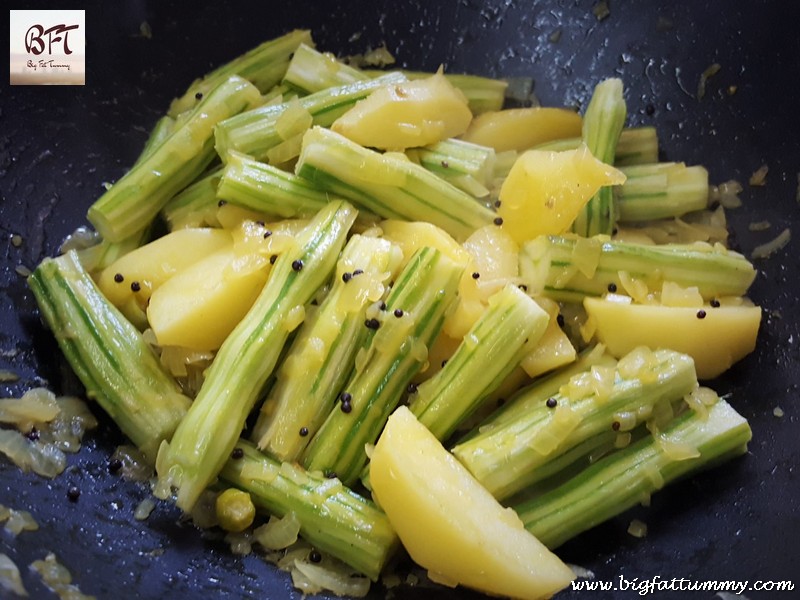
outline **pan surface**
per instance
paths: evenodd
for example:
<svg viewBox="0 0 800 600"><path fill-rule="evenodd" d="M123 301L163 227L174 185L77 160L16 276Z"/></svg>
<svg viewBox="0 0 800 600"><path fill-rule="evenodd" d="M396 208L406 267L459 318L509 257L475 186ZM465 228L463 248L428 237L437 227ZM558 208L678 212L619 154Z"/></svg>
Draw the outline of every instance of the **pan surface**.
<svg viewBox="0 0 800 600"><path fill-rule="evenodd" d="M532 76L537 97L546 105L586 105L596 82L613 75L624 79L630 124L657 126L663 159L706 165L713 183L736 179L744 184L743 207L727 212L736 247L746 254L787 227L799 234L798 175L800 168L800 41L798 4L780 1L610 2L610 15L600 21L592 11L595 2L492 0L382 2L368 1L222 3L91 2L73 8L86 8L86 86L3 86L0 103L0 368L17 372L19 381L0 383L1 396L17 395L34 386L45 385L58 392L81 392L39 318L34 301L16 267L34 267L43 257L54 254L64 237L85 222L85 210L102 192L102 183L117 180L134 161L156 119L196 76L264 41L294 28L311 28L318 47L345 56L385 42L402 67L499 76ZM774 256L754 262L760 271L750 296L765 309L757 351L712 385L750 421L754 435L748 455L655 494L650 507L622 515L566 544L558 553L567 561L591 569L600 581L686 578L695 581L793 580L800 587L800 487L795 466L800 456L797 392L800 343L798 242L794 239ZM134 520L133 511L149 490L107 472L108 459L123 437L97 409L101 422L62 475L51 481L21 472L0 458L0 504L32 512L42 529L12 537L0 533L0 549L18 564L31 597L50 597L27 565L52 550L70 570L82 591L100 598L190 598L208 594L260 598L299 598L288 577L256 556L236 557L223 544L178 521L178 510L162 501L144 523ZM478 598L468 591L415 587L394 592L404 598ZM714 62L722 68L708 83L705 98L697 99L699 76ZM648 536L637 540L625 532L633 516L648 523ZM764 163L770 166L765 187L748 187L749 176ZM634 597L635 591L594 592L592 598ZM748 223L766 220L772 224L767 232L749 232ZM77 502L68 501L67 490L76 485L82 492ZM713 598L713 592L680 594L680 598ZM773 597L765 592L748 591L749 598ZM150 25L152 37L140 34L144 21ZM386 592L378 584L371 595L382 598ZM580 592L565 592L560 598L581 598ZM11 243L12 234L22 235L21 247Z"/></svg>

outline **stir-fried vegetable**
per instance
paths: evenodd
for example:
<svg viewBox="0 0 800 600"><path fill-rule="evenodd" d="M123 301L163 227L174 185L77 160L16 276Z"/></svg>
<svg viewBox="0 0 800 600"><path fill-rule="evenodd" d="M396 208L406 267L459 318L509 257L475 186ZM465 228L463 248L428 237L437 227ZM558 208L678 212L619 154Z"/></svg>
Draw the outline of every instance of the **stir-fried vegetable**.
<svg viewBox="0 0 800 600"><path fill-rule="evenodd" d="M216 499L216 521L230 533L246 530L268 513L276 519L257 537L267 548L283 548L300 537L375 581L400 545L438 582L524 598L547 597L567 585L574 575L549 549L631 506L674 479L743 452L751 435L746 420L696 380L718 375L754 349L761 311L744 297L756 274L752 264L720 243L650 244L653 227L708 207L708 174L702 167L658 162L655 128L624 129L626 111L620 79L598 83L584 116L558 107L501 110L504 81L466 75L366 72L315 50L309 32L297 31L267 43L196 81L158 122L135 166L88 209L101 238L96 247L44 260L28 279L44 318L86 390L158 470L154 492L189 512L207 490L228 486ZM171 232L150 242L159 213ZM360 480L372 487L379 506L359 494ZM625 235L642 243L617 240L617 221L628 223ZM301 561L305 578L324 568ZM31 409L50 419L46 403ZM513 497L513 509L497 503Z"/></svg>

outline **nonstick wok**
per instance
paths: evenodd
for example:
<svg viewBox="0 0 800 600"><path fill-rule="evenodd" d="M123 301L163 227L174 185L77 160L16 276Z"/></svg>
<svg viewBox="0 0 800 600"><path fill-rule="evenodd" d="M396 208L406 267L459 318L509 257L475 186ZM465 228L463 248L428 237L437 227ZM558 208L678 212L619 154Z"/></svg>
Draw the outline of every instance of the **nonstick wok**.
<svg viewBox="0 0 800 600"><path fill-rule="evenodd" d="M0 394L10 397L40 384L65 394L82 391L38 317L35 302L16 266L34 267L43 257L54 254L65 236L85 222L86 208L133 163L156 119L194 78L263 41L295 28L311 28L318 47L344 56L386 43L401 67L513 77L532 77L542 104L585 107L595 83L611 75L624 79L630 124L657 126L663 159L706 165L713 183L736 179L744 184L743 207L728 211L733 246L746 254L788 227L797 235L800 216L797 193L800 164L800 45L798 5L782 1L609 2L610 14L600 21L593 12L594 2L486 0L380 2L352 0L297 2L83 2L86 13L86 86L4 86L0 99L0 226L2 233L0 284L0 368L17 372L19 381L0 383ZM797 390L800 343L798 242L794 240L771 257L755 261L759 273L750 294L764 309L757 350L712 385L749 419L754 433L748 455L678 483L654 495L651 506L631 511L574 539L558 551L564 560L590 569L603 581L686 578L693 580L793 580L800 587L800 489L795 465L800 455ZM50 597L36 575L25 567L53 550L82 590L99 598L299 597L288 576L256 556L234 556L222 542L180 522L175 507L160 501L147 521L134 521L133 510L150 490L108 472L108 459L124 438L95 405L100 424L62 474L51 481L19 470L0 457L0 504L32 512L41 529L12 537L0 531L0 549L18 564L32 597ZM468 590L418 587L395 589L395 598L478 598ZM700 76L713 62L721 65L701 100L697 93ZM625 532L632 517L647 522L647 537L638 540ZM764 163L770 167L764 187L748 186L749 176ZM592 598L634 597L635 592L594 592ZM768 231L749 231L749 223L766 220L772 225ZM71 486L82 492L76 502L67 498ZM711 599L713 591L679 596ZM384 597L385 589L376 584L371 596ZM11 244L12 233L22 235L22 246ZM749 598L773 597L751 590ZM558 597L586 597L569 591ZM677 597L673 591L655 597Z"/></svg>

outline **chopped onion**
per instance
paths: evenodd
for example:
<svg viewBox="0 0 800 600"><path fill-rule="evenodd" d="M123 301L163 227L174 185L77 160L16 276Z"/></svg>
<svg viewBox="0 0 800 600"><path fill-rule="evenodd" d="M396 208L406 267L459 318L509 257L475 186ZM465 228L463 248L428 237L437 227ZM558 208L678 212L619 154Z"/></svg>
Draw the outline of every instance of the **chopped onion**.
<svg viewBox="0 0 800 600"><path fill-rule="evenodd" d="M650 372L657 363L657 359L654 353L647 347L641 346L636 348L620 359L617 364L617 371L623 379L640 379L645 372Z"/></svg>
<svg viewBox="0 0 800 600"><path fill-rule="evenodd" d="M298 135L304 134L311 126L313 122L313 117L306 108L302 106L298 98L286 104L286 108L275 122L275 131L283 141L288 140Z"/></svg>
<svg viewBox="0 0 800 600"><path fill-rule="evenodd" d="M122 464L120 473L125 480L141 482L148 481L153 473L153 467L147 460L143 454L136 447L126 444L117 447L111 458L119 460Z"/></svg>
<svg viewBox="0 0 800 600"><path fill-rule="evenodd" d="M655 467L650 467L645 470L644 475L650 480L656 490L663 488L665 482L663 477L659 470Z"/></svg>
<svg viewBox="0 0 800 600"><path fill-rule="evenodd" d="M371 49L363 54L357 54L345 56L341 60L346 64L357 68L370 67L368 66L381 67L394 64L395 60L384 44L382 47L373 50Z"/></svg>
<svg viewBox="0 0 800 600"><path fill-rule="evenodd" d="M627 532L634 537L640 538L644 538L647 533L647 525L639 519L633 519L630 523Z"/></svg>
<svg viewBox="0 0 800 600"><path fill-rule="evenodd" d="M309 544L302 540L298 540L295 544L283 551L275 552L267 554L265 558L276 565L282 570L289 571L293 568L295 560L301 559L309 554L312 549Z"/></svg>
<svg viewBox="0 0 800 600"><path fill-rule="evenodd" d="M9 383L18 381L20 378L18 374L13 371L5 369L0 369L0 382Z"/></svg>
<svg viewBox="0 0 800 600"><path fill-rule="evenodd" d="M696 458L701 455L699 451L696 447L678 440L671 439L666 435L662 433L658 433L654 431L653 436L657 444L665 455L670 459L676 461L681 461Z"/></svg>
<svg viewBox="0 0 800 600"><path fill-rule="evenodd" d="M39 428L40 441L53 444L59 449L65 452L77 453L81 446L81 442L86 431L96 428L98 424L97 420L90 410L86 402L79 398L70 396L64 396L56 398L60 413L49 423Z"/></svg>
<svg viewBox="0 0 800 600"><path fill-rule="evenodd" d="M706 92L706 87L708 79L709 79L718 73L722 66L718 63L713 63L707 68L702 72L698 85L697 99L701 101L704 97Z"/></svg>
<svg viewBox="0 0 800 600"><path fill-rule="evenodd" d="M766 177L770 168L765 164L758 168L751 176L749 180L749 186L764 186L766 183Z"/></svg>
<svg viewBox="0 0 800 600"><path fill-rule="evenodd" d="M0 553L0 588L7 590L19 596L27 597L28 593L22 582L19 570L13 560L4 553Z"/></svg>
<svg viewBox="0 0 800 600"><path fill-rule="evenodd" d="M146 520L150 515L156 506L153 498L147 497L140 502L136 507L134 513L134 519L141 521Z"/></svg>
<svg viewBox="0 0 800 600"><path fill-rule="evenodd" d="M43 444L29 440L18 431L10 430L0 430L0 453L4 454L24 471L33 471L40 475L51 478L63 472L66 465L66 458L63 452L51 444Z"/></svg>
<svg viewBox="0 0 800 600"><path fill-rule="evenodd" d="M602 21L610 15L610 11L607 0L602 0L593 6L592 11L595 17L598 21Z"/></svg>
<svg viewBox="0 0 800 600"><path fill-rule="evenodd" d="M561 269L556 278L550 285L552 288L559 289L566 287L579 270L575 265L569 265L568 267ZM541 287L537 285L532 289L529 284L529 293L533 293L541 291L543 284L543 282ZM548 270L550 268L549 263L540 263L543 265L539 268L545 269L545 265ZM535 282L544 281L544 279L540 279L536 276L534 279Z"/></svg>
<svg viewBox="0 0 800 600"><path fill-rule="evenodd" d="M652 415L647 424L648 428L654 435L658 435L658 429L668 424L675 416L674 410L671 403L666 400L661 400L653 405Z"/></svg>
<svg viewBox="0 0 800 600"><path fill-rule="evenodd" d="M160 349L160 359L162 364L168 369L171 374L177 378L188 380L195 373L202 374L210 364L214 357L214 353L209 351L198 351L187 348L172 346L167 346ZM153 331L148 329L144 333Z"/></svg>
<svg viewBox="0 0 800 600"><path fill-rule="evenodd" d="M67 461L63 452L76 452L80 447L81 440L86 430L97 426L97 421L82 400L71 397L56 398L53 393L43 388L32 388L19 399L0 399L0 422L12 424L20 431L0 430L0 452L7 454L15 464L24 470L30 470L47 477L53 477L63 471ZM23 436L20 432L27 433L35 430L38 434L35 440Z"/></svg>
<svg viewBox="0 0 800 600"><path fill-rule="evenodd" d="M270 165L279 165L284 164L294 159L300 155L304 133L300 133L285 140L274 146L267 151L267 158Z"/></svg>
<svg viewBox="0 0 800 600"><path fill-rule="evenodd" d="M785 414L782 408L777 406L773 409L773 415L778 418L782 418Z"/></svg>
<svg viewBox="0 0 800 600"><path fill-rule="evenodd" d="M421 340L418 338L414 337L411 342L410 353L413 358L417 361L423 363L427 361L429 352L427 347L423 340Z"/></svg>
<svg viewBox="0 0 800 600"><path fill-rule="evenodd" d="M724 208L721 204L717 209L712 211L706 210L689 213L680 218L665 220L653 221L641 226L624 230L621 236L619 232L615 239L623 239L640 243L646 238L657 244L678 243L708 242L713 243L718 242L726 244L728 237Z"/></svg>
<svg viewBox="0 0 800 600"><path fill-rule="evenodd" d="M418 587L432 589L437 589L437 585L430 579L428 571L414 565L411 571L406 575L405 582L406 585L412 587Z"/></svg>
<svg viewBox="0 0 800 600"><path fill-rule="evenodd" d="M559 389L559 393L572 399L580 399L589 396L592 392L592 383L588 372L574 374L566 384Z"/></svg>
<svg viewBox="0 0 800 600"><path fill-rule="evenodd" d="M242 556L249 555L252 551L252 533L248 530L241 532L230 532L225 535L225 541L230 544L230 549L233 554L242 555Z"/></svg>
<svg viewBox="0 0 800 600"><path fill-rule="evenodd" d="M257 461L252 461L243 465L240 473L242 478L255 480L270 483L276 479L277 475L277 471L268 464Z"/></svg>
<svg viewBox="0 0 800 600"><path fill-rule="evenodd" d="M7 520L4 529L14 537L23 531L35 531L39 529L39 525L28 511L11 509L6 509L3 516L0 520Z"/></svg>
<svg viewBox="0 0 800 600"><path fill-rule="evenodd" d="M368 592L370 581L340 561L324 553L316 551L305 540L299 539L285 550L266 553L264 558L276 565L279 569L290 572L295 586L305 594L316 594L327 590L339 595L345 595L355 597L363 597ZM313 553L318 555L319 561L314 563L309 556ZM383 576L388 580L389 576Z"/></svg>
<svg viewBox="0 0 800 600"><path fill-rule="evenodd" d="M306 559L295 559L294 566L291 572L294 585L304 593L316 594L325 591L330 591L339 596L364 597L368 593L370 586L370 580L363 576L355 576L352 570L338 561L328 560L318 564L312 563Z"/></svg>
<svg viewBox="0 0 800 600"><path fill-rule="evenodd" d="M394 64L396 61L393 55L389 51L385 44L373 49L368 50L363 56L361 62L361 66L370 66L380 68Z"/></svg>
<svg viewBox="0 0 800 600"><path fill-rule="evenodd" d="M0 422L14 425L19 431L27 432L35 425L52 421L60 412L54 393L42 388L34 388L26 392L20 399L10 398L0 399Z"/></svg>
<svg viewBox="0 0 800 600"><path fill-rule="evenodd" d="M282 519L272 515L267 523L257 528L253 534L255 541L265 548L272 550L282 550L294 544L298 539L300 528L300 522L294 512L289 512Z"/></svg>
<svg viewBox="0 0 800 600"><path fill-rule="evenodd" d="M767 220L762 221L754 222L749 223L748 227L749 231L758 232L767 230L771 227L771 223Z"/></svg>
<svg viewBox="0 0 800 600"><path fill-rule="evenodd" d="M297 328L305 319L305 309L303 305L297 305L290 310L286 317L284 328L290 332Z"/></svg>
<svg viewBox="0 0 800 600"><path fill-rule="evenodd" d="M643 281L632 276L626 271L618 271L618 276L623 287L626 293L639 303L646 303L649 291L646 283Z"/></svg>
<svg viewBox="0 0 800 600"><path fill-rule="evenodd" d="M698 287L692 286L685 288L673 282L667 281L662 283L661 298L661 305L671 307L683 307L698 308L703 306L704 301Z"/></svg>
<svg viewBox="0 0 800 600"><path fill-rule="evenodd" d="M387 590L400 586L402 584L402 580L398 574L392 572L381 575L381 582Z"/></svg>
<svg viewBox="0 0 800 600"><path fill-rule="evenodd" d="M589 238L578 237L575 241L572 253L572 261L578 268L578 269L585 277L590 278L594 277L602 251L602 243L597 237Z"/></svg>
<svg viewBox="0 0 800 600"><path fill-rule="evenodd" d="M764 244L757 246L753 251L751 255L753 259L767 258L787 245L791 238L791 232L789 228L785 228L780 234L770 241Z"/></svg>
<svg viewBox="0 0 800 600"><path fill-rule="evenodd" d="M754 306L751 300L747 298L739 296L721 296L717 298L717 299L722 307L731 306Z"/></svg>
<svg viewBox="0 0 800 600"><path fill-rule="evenodd" d="M637 417L640 421L648 419L652 416L653 410L652 405L644 405L639 407L636 412L637 412Z"/></svg>
<svg viewBox="0 0 800 600"><path fill-rule="evenodd" d="M655 245L656 243L654 239L647 232L645 227L624 227L620 225L613 236L614 241L618 241L646 245Z"/></svg>
<svg viewBox="0 0 800 600"><path fill-rule="evenodd" d="M589 372L591 379L593 392L599 401L604 402L609 398L613 389L615 381L615 369L612 367L592 366Z"/></svg>
<svg viewBox="0 0 800 600"><path fill-rule="evenodd" d="M26 433L35 428L39 433L39 444L53 444L61 450L68 452L77 452L86 429L97 427L97 421L82 400L69 396L56 397L52 392L43 388L33 388L24 393L21 399L7 398L0 399L0 422L12 424L21 432Z"/></svg>
<svg viewBox="0 0 800 600"><path fill-rule="evenodd" d="M101 238L98 233L85 226L80 226L72 233L67 236L59 249L59 254L64 254L73 249L78 250L86 249L100 243Z"/></svg>
<svg viewBox="0 0 800 600"><path fill-rule="evenodd" d="M727 220L725 210L723 206L719 206L715 210L709 211L700 211L684 215L682 221L686 226L694 228L694 230L701 232L709 243L720 243L727 248Z"/></svg>
<svg viewBox="0 0 800 600"><path fill-rule="evenodd" d="M708 407L714 405L719 399L716 393L709 388L700 386L685 396L684 399L688 406L704 420L708 417Z"/></svg>
<svg viewBox="0 0 800 600"><path fill-rule="evenodd" d="M741 207L743 203L742 202L738 195L720 195L717 199L722 207L726 209L735 209Z"/></svg>
<svg viewBox="0 0 800 600"><path fill-rule="evenodd" d="M31 569L38 572L46 586L59 596L63 600L94 600L94 596L89 596L82 593L77 586L71 583L72 577L67 568L60 564L55 556L52 552L47 554L45 560L34 561L31 565Z"/></svg>
<svg viewBox="0 0 800 600"><path fill-rule="evenodd" d="M739 193L743 191L742 185L736 180L730 180L716 186L712 186L709 195L709 203L719 202L724 207L729 209L741 207L742 203L739 197Z"/></svg>
<svg viewBox="0 0 800 600"><path fill-rule="evenodd" d="M298 486L304 486L306 479L306 474L297 464L293 464L288 462L283 462L279 469L280 475Z"/></svg>
<svg viewBox="0 0 800 600"><path fill-rule="evenodd" d="M581 422L581 417L578 413L568 406L566 402L558 403L558 405L553 413L549 426L539 431L529 443L530 447L541 455L546 456L553 452Z"/></svg>

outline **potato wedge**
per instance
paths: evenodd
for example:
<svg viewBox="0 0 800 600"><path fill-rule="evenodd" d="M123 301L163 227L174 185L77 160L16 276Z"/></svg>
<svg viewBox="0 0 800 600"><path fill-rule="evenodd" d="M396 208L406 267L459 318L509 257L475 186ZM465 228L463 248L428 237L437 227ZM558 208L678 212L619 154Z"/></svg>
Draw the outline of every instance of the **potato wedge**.
<svg viewBox="0 0 800 600"><path fill-rule="evenodd" d="M460 584L495 595L531 599L548 597L568 585L575 575L561 560L525 529L514 511L500 505L412 414L404 405L391 416L372 454L370 476L374 494L411 557L428 571L432 580L454 586Z"/></svg>
<svg viewBox="0 0 800 600"><path fill-rule="evenodd" d="M375 91L334 122L330 129L363 146L382 149L397 150L428 145L464 133L472 119L467 100L463 93L455 87L440 72L428 78L386 86Z"/></svg>
<svg viewBox="0 0 800 600"><path fill-rule="evenodd" d="M542 143L559 139L577 137L581 136L582 120L581 116L572 110L548 107L533 107L529 108L510 109L484 113L476 117L461 138L466 141L494 148L498 152L513 150L522 152Z"/></svg>
<svg viewBox="0 0 800 600"><path fill-rule="evenodd" d="M595 328L595 334L613 356L619 358L639 346L647 346L651 348L667 348L688 354L694 358L698 379L710 379L718 376L754 350L761 317L761 307L749 305L712 307L706 304L703 308L637 304L631 304L599 298L585 298L584 306Z"/></svg>
<svg viewBox="0 0 800 600"><path fill-rule="evenodd" d="M499 197L501 202L497 212L503 220L503 227L517 243L522 243L539 235L558 234L565 232L571 225L584 206L602 186L622 184L625 180L624 174L594 157L585 145L581 145L577 150L558 152L531 150L519 156L502 186Z"/></svg>

